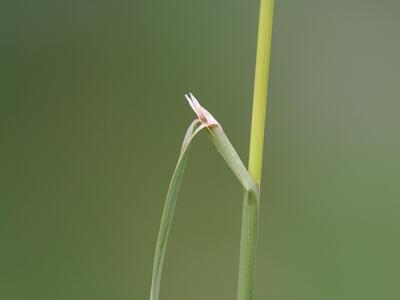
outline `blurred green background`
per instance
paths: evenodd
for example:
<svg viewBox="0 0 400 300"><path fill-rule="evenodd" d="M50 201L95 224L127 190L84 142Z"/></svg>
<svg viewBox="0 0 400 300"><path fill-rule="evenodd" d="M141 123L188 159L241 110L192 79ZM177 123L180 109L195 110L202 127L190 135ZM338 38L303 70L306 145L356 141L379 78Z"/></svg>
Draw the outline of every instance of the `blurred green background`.
<svg viewBox="0 0 400 300"><path fill-rule="evenodd" d="M243 159L247 160L259 1L220 1L202 0L138 1L134 0L96 1L15 1L4 1L1 6L0 139L0 299L14 300L87 299L148 299L153 253L165 195L186 127L194 117L182 95L190 90L219 120ZM396 300L400 299L400 157L400 86L400 1L282 1L276 0L268 112L268 127L264 165L256 299L291 300ZM179 201L166 259L161 295L164 300L235 299L241 211L241 188L204 134L195 142Z"/></svg>

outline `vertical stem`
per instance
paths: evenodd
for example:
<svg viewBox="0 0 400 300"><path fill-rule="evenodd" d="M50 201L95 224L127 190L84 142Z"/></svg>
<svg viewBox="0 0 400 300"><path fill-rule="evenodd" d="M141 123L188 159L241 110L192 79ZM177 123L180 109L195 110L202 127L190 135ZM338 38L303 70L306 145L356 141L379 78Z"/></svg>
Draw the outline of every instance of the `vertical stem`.
<svg viewBox="0 0 400 300"><path fill-rule="evenodd" d="M254 86L252 118L249 159L249 172L259 188L261 179L264 137L267 102L267 95L271 42L272 25L274 0L260 0L260 6L256 61ZM240 251L238 292L237 300L254 300L255 263L258 230L259 198L254 197L251 193L245 192L243 206L242 225Z"/></svg>
<svg viewBox="0 0 400 300"><path fill-rule="evenodd" d="M273 15L274 0L260 0L260 9L257 46L255 73L253 100L252 120L251 131L249 161L249 171L255 181L259 184L261 179L261 178L264 138L264 133L266 116L268 83L271 45L271 39Z"/></svg>
<svg viewBox="0 0 400 300"><path fill-rule="evenodd" d="M237 300L253 300L254 296L255 266L256 248L258 229L258 221L259 199L255 197L254 193L252 194L245 190L244 197L242 219L239 266L239 276Z"/></svg>

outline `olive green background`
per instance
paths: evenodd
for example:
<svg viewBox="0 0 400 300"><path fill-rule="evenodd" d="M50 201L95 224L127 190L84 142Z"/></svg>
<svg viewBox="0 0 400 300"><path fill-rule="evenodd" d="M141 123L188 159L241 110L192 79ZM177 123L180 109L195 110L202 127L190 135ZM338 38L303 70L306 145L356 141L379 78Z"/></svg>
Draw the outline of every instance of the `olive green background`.
<svg viewBox="0 0 400 300"><path fill-rule="evenodd" d="M167 1L116 0L112 1L2 1L0 30L0 300L148 299L153 254L163 203L185 129L194 117L183 96L184 92L192 91L221 123L243 160L247 161L258 12L258 1L173 0ZM400 1L282 1L276 0L268 109L268 125L263 177L256 299L285 300L400 300L400 137ZM204 134L194 144L177 210L167 254L161 293L162 300L235 299L241 210L241 188Z"/></svg>

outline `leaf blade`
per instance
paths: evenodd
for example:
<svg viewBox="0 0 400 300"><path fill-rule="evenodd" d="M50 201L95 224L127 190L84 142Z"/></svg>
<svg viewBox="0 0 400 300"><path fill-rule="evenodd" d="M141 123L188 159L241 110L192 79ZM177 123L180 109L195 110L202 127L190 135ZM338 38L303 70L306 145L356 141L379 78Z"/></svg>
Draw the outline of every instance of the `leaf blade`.
<svg viewBox="0 0 400 300"><path fill-rule="evenodd" d="M179 193L184 173L188 158L188 152L190 144L193 138L205 127L201 125L196 128L199 122L197 119L190 124L187 130L183 141L179 158L172 177L170 183L165 203L161 220L159 232L157 240L153 265L153 269L150 293L150 300L158 300L163 266L167 243L172 223L177 200Z"/></svg>
<svg viewBox="0 0 400 300"><path fill-rule="evenodd" d="M259 197L259 192L258 187L254 181L227 137L220 125L211 127L203 123L196 127L200 121L197 118L189 127L186 133L182 146L180 156L171 180L162 216L153 265L153 270L150 296L150 300L158 300L160 287L161 278L167 243L173 219L176 203L183 177L184 171L188 157L188 150L193 139L203 128L207 128L210 139L240 182L245 190L245 200L244 205L251 205L252 209L248 218L244 213L242 219L249 218L252 220L251 224L258 224L253 220L258 217ZM253 236L258 233L253 229L247 233L247 229L242 227L242 238L256 240ZM251 244L249 249L241 249L241 260L255 252L255 244ZM250 261L248 269L251 274L254 267L254 261ZM247 243L241 243L242 246ZM251 281L255 280L251 277Z"/></svg>

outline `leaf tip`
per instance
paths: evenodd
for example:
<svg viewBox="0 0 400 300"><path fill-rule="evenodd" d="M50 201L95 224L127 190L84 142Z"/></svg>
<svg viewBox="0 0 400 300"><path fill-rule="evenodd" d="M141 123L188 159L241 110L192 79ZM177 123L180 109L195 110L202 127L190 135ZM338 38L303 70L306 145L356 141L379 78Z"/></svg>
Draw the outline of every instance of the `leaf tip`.
<svg viewBox="0 0 400 300"><path fill-rule="evenodd" d="M193 94L189 92L189 94L185 94L185 97L193 110L196 114L198 118L202 123L204 126L209 127L213 127L218 126L220 125L218 121L203 107L200 105L199 101L195 98Z"/></svg>

